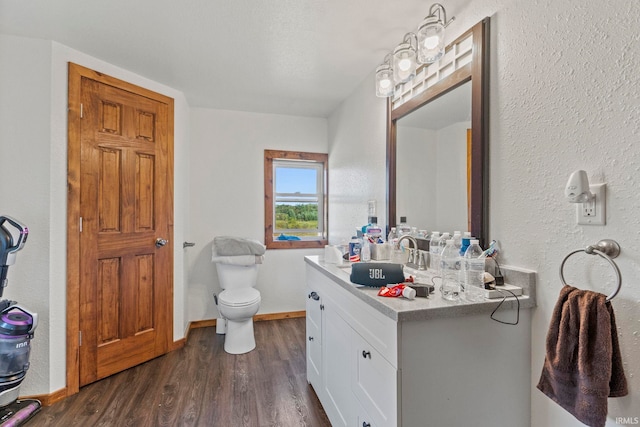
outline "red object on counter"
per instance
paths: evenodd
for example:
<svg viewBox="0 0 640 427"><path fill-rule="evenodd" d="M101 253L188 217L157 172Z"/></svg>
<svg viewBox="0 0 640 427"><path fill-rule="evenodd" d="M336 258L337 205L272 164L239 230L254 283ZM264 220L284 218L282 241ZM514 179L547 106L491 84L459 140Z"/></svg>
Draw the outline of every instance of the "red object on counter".
<svg viewBox="0 0 640 427"><path fill-rule="evenodd" d="M406 285L402 284L399 284L392 287L381 287L378 293L379 296L390 297L397 297L402 296L402 293Z"/></svg>

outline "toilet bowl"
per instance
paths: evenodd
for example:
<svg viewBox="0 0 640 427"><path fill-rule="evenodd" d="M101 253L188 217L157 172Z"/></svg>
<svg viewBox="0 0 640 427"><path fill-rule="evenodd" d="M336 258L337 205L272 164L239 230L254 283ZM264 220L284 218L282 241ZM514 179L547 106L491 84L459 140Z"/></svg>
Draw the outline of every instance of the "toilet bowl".
<svg viewBox="0 0 640 427"><path fill-rule="evenodd" d="M224 349L229 354L241 354L246 353L254 349L256 345L254 336L253 321L253 316L258 312L261 300L260 292L254 288L257 280L257 265L237 265L221 263L216 263L217 273L222 291L218 296L218 310L220 314L226 321L226 329Z"/></svg>
<svg viewBox="0 0 640 427"><path fill-rule="evenodd" d="M247 353L256 347L253 326L253 316L258 312L261 300L260 292L255 289L251 288L246 289L224 290L218 297L218 308L221 315L226 321L226 332L224 348L227 353L234 354L240 354Z"/></svg>

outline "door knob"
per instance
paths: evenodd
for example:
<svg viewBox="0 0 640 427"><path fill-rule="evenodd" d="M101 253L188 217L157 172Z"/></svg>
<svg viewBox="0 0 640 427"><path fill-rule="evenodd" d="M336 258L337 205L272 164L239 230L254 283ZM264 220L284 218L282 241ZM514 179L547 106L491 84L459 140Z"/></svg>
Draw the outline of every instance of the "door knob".
<svg viewBox="0 0 640 427"><path fill-rule="evenodd" d="M161 238L157 238L155 242L155 246L159 248L165 246L168 242L168 240Z"/></svg>

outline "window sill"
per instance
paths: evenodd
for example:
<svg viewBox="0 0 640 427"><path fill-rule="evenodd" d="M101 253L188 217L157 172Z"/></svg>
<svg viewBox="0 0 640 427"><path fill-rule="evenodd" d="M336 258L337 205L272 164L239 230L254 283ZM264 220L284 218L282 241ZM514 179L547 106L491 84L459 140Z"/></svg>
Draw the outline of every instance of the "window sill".
<svg viewBox="0 0 640 427"><path fill-rule="evenodd" d="M287 241L271 241L266 242L266 249L295 249L324 248L324 246L328 244L328 240L296 240L294 241L291 240Z"/></svg>

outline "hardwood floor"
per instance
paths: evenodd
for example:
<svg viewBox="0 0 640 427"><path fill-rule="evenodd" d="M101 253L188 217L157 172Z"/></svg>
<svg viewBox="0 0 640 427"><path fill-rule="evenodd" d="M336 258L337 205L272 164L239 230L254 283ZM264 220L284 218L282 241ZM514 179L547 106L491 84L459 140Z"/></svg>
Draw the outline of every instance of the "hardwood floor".
<svg viewBox="0 0 640 427"><path fill-rule="evenodd" d="M283 427L306 426L316 427L331 426L310 384L306 383L305 318L295 318L254 323L257 349L244 355L230 355L223 351L224 336L215 334L215 327L192 329L186 347L82 388L79 393L40 411L26 426L147 426L151 427L172 426L211 426L230 427L279 426Z"/></svg>

